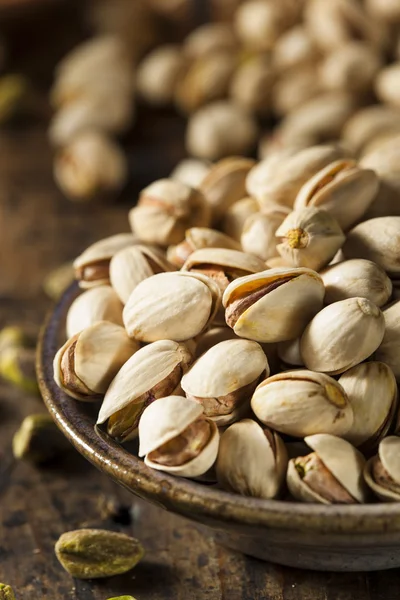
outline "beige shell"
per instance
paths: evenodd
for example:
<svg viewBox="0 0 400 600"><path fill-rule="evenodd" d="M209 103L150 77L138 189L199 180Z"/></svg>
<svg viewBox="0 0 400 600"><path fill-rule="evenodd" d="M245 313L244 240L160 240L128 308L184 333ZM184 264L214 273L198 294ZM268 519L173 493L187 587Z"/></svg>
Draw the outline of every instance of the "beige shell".
<svg viewBox="0 0 400 600"><path fill-rule="evenodd" d="M178 243L184 238L186 229L192 226L208 226L210 217L210 211L202 193L178 181L171 179L162 179L154 182L141 192L137 205L129 211L129 218L132 229L142 241L165 246Z"/></svg>
<svg viewBox="0 0 400 600"><path fill-rule="evenodd" d="M276 247L279 253L287 263L297 267L307 267L319 271L323 266L327 265L344 243L345 236L336 219L326 211L310 206L290 213L276 231L276 237L279 241Z"/></svg>
<svg viewBox="0 0 400 600"><path fill-rule="evenodd" d="M259 424L250 419L244 419L230 426L221 436L216 468L218 482L225 488L243 495L267 499L277 497L281 491L285 478L288 459L285 445L279 436L274 432L263 429Z"/></svg>
<svg viewBox="0 0 400 600"><path fill-rule="evenodd" d="M400 108L400 62L393 63L381 70L376 79L375 84L375 91L378 97L383 103L391 105L397 108Z"/></svg>
<svg viewBox="0 0 400 600"><path fill-rule="evenodd" d="M241 3L237 9L234 16L234 23L235 29L240 40L244 46L254 51L266 51L271 50L282 32L295 22L297 16L296 3L291 3L283 1L278 3L274 2L266 2L263 0L250 0L247 2Z"/></svg>
<svg viewBox="0 0 400 600"><path fill-rule="evenodd" d="M347 239L343 247L346 258L362 258L370 260L376 263L387 272L396 273L400 273L399 251L400 245L400 217L379 217L362 222L354 227L348 234Z"/></svg>
<svg viewBox="0 0 400 600"><path fill-rule="evenodd" d="M296 68L283 73L275 83L271 91L272 95L272 104L275 114L282 116L287 115L299 108L303 104L318 96L322 90L321 81L316 75L316 68L315 64L308 64Z"/></svg>
<svg viewBox="0 0 400 600"><path fill-rule="evenodd" d="M236 70L232 78L230 86L230 95L236 103L244 108L257 114L264 115L268 114L271 109L271 92L275 77L275 74L268 58L264 55L253 55L243 62Z"/></svg>
<svg viewBox="0 0 400 600"><path fill-rule="evenodd" d="M87 288L97 285L109 284L109 263L111 259L116 253L125 248L139 242L139 239L131 233L121 233L100 240L94 243L84 250L75 260L73 264L75 275L79 282L80 287Z"/></svg>
<svg viewBox="0 0 400 600"><path fill-rule="evenodd" d="M100 395L105 394L112 380L123 365L139 348L139 344L128 337L123 327L107 321L100 321L85 329L66 342L55 355L54 362L54 378L58 386L71 396L79 400L90 401ZM67 368L63 360L65 356L69 367L73 366L73 372L63 370ZM68 362L67 352L72 349L72 364Z"/></svg>
<svg viewBox="0 0 400 600"><path fill-rule="evenodd" d="M184 55L191 59L195 59L208 54L213 54L214 52L223 50L236 52L238 42L230 23L214 22L210 22L196 28L188 34L184 41L182 49Z"/></svg>
<svg viewBox="0 0 400 600"><path fill-rule="evenodd" d="M207 351L220 342L232 339L238 339L237 337L231 328L226 326L219 327L214 327L205 332L199 336L196 340L195 353L197 359Z"/></svg>
<svg viewBox="0 0 400 600"><path fill-rule="evenodd" d="M129 336L144 342L149 342L165 339L172 339L176 341L182 341L190 339L201 333L212 320L220 304L220 294L218 286L213 280L199 273L176 272L178 273L162 273L151 276L138 284L131 294L125 306L123 313L123 320Z"/></svg>
<svg viewBox="0 0 400 600"><path fill-rule="evenodd" d="M155 248L151 248L141 245L135 245L121 250L114 255L110 263L110 280L112 286L120 298L121 302L126 303L131 293L140 282L149 277L157 273L175 271L174 267L165 259L165 254Z"/></svg>
<svg viewBox="0 0 400 600"><path fill-rule="evenodd" d="M387 303L392 293L392 282L386 274L384 270L375 263L371 261L363 259L348 260L329 266L320 272L321 277L325 286L325 304L329 304L352 297L365 297L380 307Z"/></svg>
<svg viewBox="0 0 400 600"><path fill-rule="evenodd" d="M259 258L249 253L241 252L241 251L222 248L202 248L193 252L188 258L182 268L182 271L206 270L211 267L220 268L232 277L238 277L250 273L254 273L265 270L265 263Z"/></svg>
<svg viewBox="0 0 400 600"><path fill-rule="evenodd" d="M198 188L210 169L210 164L206 161L196 159L188 158L180 161L173 170L170 175L170 178L181 182L191 187Z"/></svg>
<svg viewBox="0 0 400 600"><path fill-rule="evenodd" d="M223 304L226 309L225 315L228 325L232 327L237 335L262 342L271 342L286 341L298 337L312 317L321 309L323 300L324 292L322 281L317 273L309 269L303 268L276 268L235 280L228 286L223 296Z"/></svg>
<svg viewBox="0 0 400 600"><path fill-rule="evenodd" d="M180 269L193 251L203 248L225 248L235 250L241 250L240 244L233 239L219 231L207 228L194 227L187 230L185 234L185 240L178 245L169 247L167 253L168 260Z"/></svg>
<svg viewBox="0 0 400 600"><path fill-rule="evenodd" d="M400 299L388 306L383 312L385 323L385 331L382 342L374 354L374 359L383 362L389 366L394 373L397 380L400 381L400 354L399 350L400 338Z"/></svg>
<svg viewBox="0 0 400 600"><path fill-rule="evenodd" d="M305 370L298 370L285 372L272 376L260 383L253 395L251 402L252 409L259 420L271 428L285 434L302 438L306 436L321 433L329 433L343 437L351 427L353 420L353 412L346 394L342 387L332 378L323 374Z"/></svg>
<svg viewBox="0 0 400 600"><path fill-rule="evenodd" d="M161 45L150 52L139 64L136 75L136 88L139 95L148 103L155 106L161 106L170 104L173 100L175 87L183 71L185 62L179 45L169 44Z"/></svg>
<svg viewBox="0 0 400 600"><path fill-rule="evenodd" d="M168 472L178 476L187 477L196 477L205 473L214 463L217 457L219 442L218 428L212 421L208 420L211 428L211 436L206 446L191 460L185 464L177 466L161 466L150 459L148 455L184 432L186 428L202 417L203 410L201 405L186 398L178 396L168 396L149 405L145 410L139 424L139 456L145 456L145 463L152 468Z"/></svg>
<svg viewBox="0 0 400 600"><path fill-rule="evenodd" d="M335 217L343 230L347 230L364 215L371 204L378 190L379 181L375 173L370 169L360 169L353 160L346 159L336 161L327 166L317 173L303 185L296 198L293 208L298 209L308 206L314 206L325 210Z"/></svg>
<svg viewBox="0 0 400 600"><path fill-rule="evenodd" d="M277 71L281 73L287 69L292 70L293 66L296 69L303 65L313 64L318 56L318 52L315 46L314 41L308 30L302 23L291 28L282 34L275 44L273 50L272 59L272 63Z"/></svg>
<svg viewBox="0 0 400 600"><path fill-rule="evenodd" d="M300 351L300 338L296 338L289 341L279 343L277 349L277 353L279 358L284 364L286 366L294 368L304 367L304 363Z"/></svg>
<svg viewBox="0 0 400 600"><path fill-rule="evenodd" d="M397 384L393 372L385 363L371 361L357 365L344 373L339 380L339 384L343 387L349 399L354 415L353 423L344 437L357 447L362 446L369 450L378 443L387 433L391 425L397 406Z"/></svg>
<svg viewBox="0 0 400 600"><path fill-rule="evenodd" d="M400 463L399 459L400 453L400 438L396 436L389 436L381 441L379 445L378 456L370 459L367 463L364 470L364 477L367 484L374 493L383 501L396 502L400 502ZM383 472L381 476L377 481L374 472L378 465Z"/></svg>
<svg viewBox="0 0 400 600"><path fill-rule="evenodd" d="M205 415L213 419L219 425L226 425L238 419L238 414L249 408L249 400L262 374L268 376L269 372L268 360L260 345L253 341L238 339L233 339L220 342L211 348L199 358L182 379L181 386L186 396L199 402L203 405Z"/></svg>
<svg viewBox="0 0 400 600"><path fill-rule="evenodd" d="M342 134L343 139L354 151L359 152L364 148L375 138L383 134L395 131L400 132L400 112L390 107L383 105L373 105L361 109L354 114L345 125Z"/></svg>
<svg viewBox="0 0 400 600"><path fill-rule="evenodd" d="M241 243L244 251L252 253L256 255L265 261L277 256L276 240L275 235L276 231L282 223L290 210L283 206L278 205L261 213L254 214L248 217L244 223L241 238Z"/></svg>
<svg viewBox="0 0 400 600"><path fill-rule="evenodd" d="M122 312L123 306L114 290L109 285L104 285L89 289L77 297L72 303L68 311L66 321L66 330L67 338L71 338L76 334L99 321L109 321L118 325L123 325Z"/></svg>
<svg viewBox="0 0 400 600"><path fill-rule="evenodd" d="M300 347L303 360L308 369L329 374L339 374L358 364L369 357L379 346L383 338L385 330L385 321L382 313L376 305L364 298L350 298L327 306L314 317L306 328L301 338Z"/></svg>
<svg viewBox="0 0 400 600"><path fill-rule="evenodd" d="M258 203L254 198L246 197L238 201L228 208L222 219L221 224L222 231L232 238L240 242L244 224L248 217L253 214L258 213L259 209Z"/></svg>

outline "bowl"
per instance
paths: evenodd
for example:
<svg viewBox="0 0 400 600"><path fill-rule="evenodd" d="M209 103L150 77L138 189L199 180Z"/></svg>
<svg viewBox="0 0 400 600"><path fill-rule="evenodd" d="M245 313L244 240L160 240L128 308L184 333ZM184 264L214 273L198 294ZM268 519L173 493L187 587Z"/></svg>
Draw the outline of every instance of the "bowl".
<svg viewBox="0 0 400 600"><path fill-rule="evenodd" d="M95 431L97 407L71 399L57 387L53 379L53 357L65 338L65 321L68 308L79 292L77 285L69 287L48 317L42 329L37 358L37 375L44 402L60 429L80 453L99 469L134 494L167 510L192 520L224 545L260 559L284 565L315 570L344 571L368 571L400 567L400 503L387 504L379 503L359 506L306 504L249 498L225 492L197 482L171 476L151 469L104 433Z"/></svg>

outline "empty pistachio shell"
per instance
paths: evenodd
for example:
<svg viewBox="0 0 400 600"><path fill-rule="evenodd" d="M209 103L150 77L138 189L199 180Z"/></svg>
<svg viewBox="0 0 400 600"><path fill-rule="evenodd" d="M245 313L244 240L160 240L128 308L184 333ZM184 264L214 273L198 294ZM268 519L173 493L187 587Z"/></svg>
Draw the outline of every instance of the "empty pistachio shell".
<svg viewBox="0 0 400 600"><path fill-rule="evenodd" d="M316 434L305 438L305 443L315 451L311 454L290 460L287 476L287 482L290 492L296 499L307 502L317 502L325 504L341 503L354 504L365 502L367 497L366 487L363 481L363 471L365 460L361 453L348 442L338 437L328 434Z"/></svg>
<svg viewBox="0 0 400 600"><path fill-rule="evenodd" d="M233 239L217 230L206 228L194 227L187 230L185 234L185 240L178 245L169 247L167 253L168 260L179 268L183 266L185 262L193 252L202 248L225 248L235 250L241 250L240 244Z"/></svg>
<svg viewBox="0 0 400 600"><path fill-rule="evenodd" d="M161 340L143 347L139 350L123 365L106 392L98 417L98 424L108 421L108 433L122 441L129 439L136 435L138 423L142 413L146 406L155 400L174 392L179 385L182 376L188 368L192 361L192 356L185 345L168 340Z"/></svg>
<svg viewBox="0 0 400 600"><path fill-rule="evenodd" d="M277 205L266 209L261 213L257 213L248 217L244 224L241 239L241 243L244 250L259 256L262 260L266 261L278 254L276 246L276 240L275 235L276 231L282 223L290 210L283 206Z"/></svg>
<svg viewBox="0 0 400 600"><path fill-rule="evenodd" d="M385 331L382 342L374 354L374 359L385 363L391 368L395 375L398 381L400 378L400 355L399 351L400 335L400 301L396 301L387 307L383 312L385 323Z"/></svg>
<svg viewBox="0 0 400 600"><path fill-rule="evenodd" d="M133 230L142 241L166 246L170 244L179 243L184 237L186 229L192 226L207 226L209 222L209 208L202 193L176 180L170 179L161 179L151 184L141 192L137 205L129 212L129 219Z"/></svg>
<svg viewBox="0 0 400 600"><path fill-rule="evenodd" d="M118 325L123 325L122 312L123 306L114 290L108 285L90 288L75 299L68 310L66 322L66 329L67 337L70 338L84 329L99 321L109 321Z"/></svg>
<svg viewBox="0 0 400 600"><path fill-rule="evenodd" d="M400 501L400 438L396 436L388 436L379 443L378 456L371 458L365 467L364 472L365 481L375 494L383 501Z"/></svg>
<svg viewBox="0 0 400 600"><path fill-rule="evenodd" d="M265 424L277 431L296 437L303 437L320 433L327 433L342 436L350 429L353 419L352 409L346 394L342 387L332 378L324 374L303 370L285 372L272 376L260 383L253 395L251 405L256 416Z"/></svg>
<svg viewBox="0 0 400 600"><path fill-rule="evenodd" d="M216 469L219 483L228 490L236 492L245 496L250 496L267 499L276 497L281 490L285 477L288 459L285 446L279 436L274 432L262 427L252 419L244 419L230 426L221 436Z"/></svg>
<svg viewBox="0 0 400 600"><path fill-rule="evenodd" d="M123 313L124 323L129 336L144 342L149 342L165 339L172 339L176 341L182 341L190 339L201 333L214 317L220 305L220 293L218 285L210 278L200 273L177 272L179 273L161 273L150 277L138 284L131 294L125 306Z"/></svg>
<svg viewBox="0 0 400 600"><path fill-rule="evenodd" d="M124 328L111 322L99 321L80 332L67 341L56 354L54 360L54 377L58 386L71 396L79 400L87 401L96 400L99 395L105 394L112 380L123 365L139 348L139 343L129 338Z"/></svg>
<svg viewBox="0 0 400 600"><path fill-rule="evenodd" d="M219 425L226 425L234 421L248 409L251 396L258 383L261 376L270 374L267 358L259 344L248 340L232 339L218 343L201 356L182 379L181 386L187 397L201 403L204 408L204 414L212 419Z"/></svg>
<svg viewBox="0 0 400 600"><path fill-rule="evenodd" d="M100 240L85 249L83 253L76 258L73 264L76 278L79 282L80 287L85 288L89 288L98 285L109 284L109 266L111 258L118 252L124 248L133 245L139 241L137 237L130 233L117 234Z"/></svg>
<svg viewBox="0 0 400 600"><path fill-rule="evenodd" d="M382 341L385 330L385 321L382 313L376 305L364 298L350 298L327 306L314 317L306 328L301 338L300 347L302 357L307 368L311 370L334 374L342 373L366 359L377 349Z"/></svg>
<svg viewBox="0 0 400 600"><path fill-rule="evenodd" d="M393 273L400 273L399 251L400 245L400 217L378 217L378 218L367 220L354 227L348 234L347 239L343 247L346 258L362 258L371 260L383 268L385 271Z"/></svg>
<svg viewBox="0 0 400 600"><path fill-rule="evenodd" d="M376 174L370 169L360 169L353 160L348 159L335 161L317 173L303 185L296 198L294 206L296 210L306 206L314 206L325 210L335 217L343 230L347 230L364 215L371 204L378 190L379 183Z"/></svg>
<svg viewBox="0 0 400 600"><path fill-rule="evenodd" d="M141 62L138 67L136 77L136 84L139 95L148 103L152 105L159 106L170 104L173 100L175 87L179 78L184 70L184 61L182 54L178 45L170 44L159 46L149 53Z"/></svg>
<svg viewBox="0 0 400 600"><path fill-rule="evenodd" d="M311 206L291 212L275 232L278 239L277 250L287 263L297 267L307 267L318 271L332 259L345 241L345 237L336 219L326 211Z"/></svg>
<svg viewBox="0 0 400 600"><path fill-rule="evenodd" d="M176 270L166 259L164 253L155 248L151 248L141 245L136 245L122 249L115 254L110 263L110 278L111 284L121 301L125 304L134 288L143 280L157 273L167 272Z"/></svg>
<svg viewBox="0 0 400 600"><path fill-rule="evenodd" d="M195 188L199 187L201 183L209 171L210 169L210 164L206 161L188 158L180 161L171 173L170 178L181 182Z"/></svg>
<svg viewBox="0 0 400 600"><path fill-rule="evenodd" d="M356 366L347 371L340 377L339 382L348 396L354 415L353 423L344 437L357 447L361 446L367 451L378 444L380 440L386 435L391 425L397 406L397 384L393 373L389 367L383 363L370 361Z"/></svg>
<svg viewBox="0 0 400 600"><path fill-rule="evenodd" d="M344 261L325 268L320 274L325 286L325 304L329 304L352 297L365 297L380 307L387 303L392 293L392 282L386 274L384 270L375 263L371 261L362 259L354 259Z"/></svg>
<svg viewBox="0 0 400 600"><path fill-rule="evenodd" d="M139 426L139 456L145 456L145 463L152 468L184 477L196 477L202 475L208 471L214 463L218 454L219 436L218 429L215 423L209 419L204 418L202 406L198 403L180 396L167 396L148 406L142 416Z"/></svg>
<svg viewBox="0 0 400 600"><path fill-rule="evenodd" d="M196 340L195 353L197 358L203 355L207 351L214 346L220 342L232 339L237 339L237 337L231 328L226 326L222 327L214 327L199 336Z"/></svg>
<svg viewBox="0 0 400 600"><path fill-rule="evenodd" d="M303 268L276 268L235 280L228 286L223 296L223 304L226 309L225 314L227 324L234 329L235 333L239 336L263 342L275 342L293 339L300 335L309 321L319 311L322 306L324 292L322 281L317 273L309 269Z"/></svg>
<svg viewBox="0 0 400 600"><path fill-rule="evenodd" d="M246 197L238 201L228 208L221 222L222 229L227 235L236 240L240 241L245 221L251 215L259 212L259 206L257 202L254 198Z"/></svg>

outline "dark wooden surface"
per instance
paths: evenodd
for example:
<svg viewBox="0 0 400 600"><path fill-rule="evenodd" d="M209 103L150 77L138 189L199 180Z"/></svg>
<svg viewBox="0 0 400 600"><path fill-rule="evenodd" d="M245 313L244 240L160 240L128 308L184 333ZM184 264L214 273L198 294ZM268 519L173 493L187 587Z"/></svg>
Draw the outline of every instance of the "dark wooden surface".
<svg viewBox="0 0 400 600"><path fill-rule="evenodd" d="M395 571L366 574L339 574L303 572L266 564L219 547L209 538L202 535L192 524L135 499L88 464L72 448L59 463L39 469L11 457L11 439L22 418L30 413L44 410L39 398L23 394L2 382L0 386L0 580L13 586L18 600L103 600L123 594L131 594L139 600L393 600L400 598L400 573ZM42 279L49 270L72 258L95 239L128 229L126 214L140 188L151 180L167 174L178 159L184 155L181 138L185 124L171 113L147 114L140 111L137 125L124 142L129 154L132 175L130 187L116 203L93 206L77 206L64 199L53 183L51 171L52 157L46 139L47 108L44 101L40 116L0 131L0 327L12 323L40 323L50 305L41 288ZM62 532L88 526L111 528L137 536L146 547L146 558L132 573L107 580L88 582L74 580L61 568L54 555L54 543ZM16 63L27 67L44 90L50 75L47 48L28 27L27 34L36 40L26 53L17 46L14 53ZM132 524L122 525L105 516L100 506L106 498L132 508ZM46 41L58 39L53 58L62 52L65 30L58 20L58 25Z"/></svg>

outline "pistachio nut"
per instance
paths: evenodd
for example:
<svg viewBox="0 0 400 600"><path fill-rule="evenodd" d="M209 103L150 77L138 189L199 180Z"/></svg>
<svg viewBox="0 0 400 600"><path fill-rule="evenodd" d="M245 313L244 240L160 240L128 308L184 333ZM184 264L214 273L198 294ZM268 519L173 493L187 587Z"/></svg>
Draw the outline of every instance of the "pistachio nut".
<svg viewBox="0 0 400 600"><path fill-rule="evenodd" d="M145 456L145 462L149 467L183 477L197 477L207 472L213 465L217 457L219 442L219 435L217 426L213 421L204 417L203 412L203 407L198 403L180 396L167 396L151 404L145 409L139 424L139 456Z"/></svg>
<svg viewBox="0 0 400 600"><path fill-rule="evenodd" d="M230 157L219 161L212 166L200 186L200 189L203 193L211 209L213 222L218 222L224 214L226 210L236 202L245 196L245 187L246 177L255 164L255 160L239 157Z"/></svg>
<svg viewBox="0 0 400 600"><path fill-rule="evenodd" d="M202 193L178 181L171 179L161 179L151 184L141 192L137 205L129 211L129 218L132 229L143 242L158 244L164 246L181 242L184 237L186 229L192 226L208 226L210 218L210 211L207 203Z"/></svg>
<svg viewBox="0 0 400 600"><path fill-rule="evenodd" d="M65 454L71 447L68 442L55 423L52 417L47 413L36 413L25 417L13 437L12 444L13 454L16 459L26 461L36 465L41 465Z"/></svg>
<svg viewBox="0 0 400 600"><path fill-rule="evenodd" d="M237 279L230 283L223 296L223 304L226 310L225 315L227 324L231 327L239 337L244 337L261 342L271 342L286 341L298 337L302 332L310 320L322 307L324 292L322 280L316 272L305 268L275 268Z"/></svg>
<svg viewBox="0 0 400 600"><path fill-rule="evenodd" d="M391 24L400 22L400 6L396 0L366 0L365 4L368 12L374 17L377 17L378 19Z"/></svg>
<svg viewBox="0 0 400 600"><path fill-rule="evenodd" d="M216 467L218 482L226 489L247 496L268 499L277 497L281 491L284 483L288 459L285 445L277 433L261 426L256 421L249 419L244 419L228 427L221 437Z"/></svg>
<svg viewBox="0 0 400 600"><path fill-rule="evenodd" d="M289 3L284 1L277 3L272 1L258 0L248 0L247 2L240 4L235 13L235 19L234 23L236 32L242 44L250 49L260 51L271 50L279 37L289 26L293 24L293 16L292 12L287 10Z"/></svg>
<svg viewBox="0 0 400 600"><path fill-rule="evenodd" d="M355 226L348 234L343 249L346 258L362 258L370 260L374 262L387 272L394 274L400 273L399 251L400 243L400 216L396 217L391 217L379 217L365 221Z"/></svg>
<svg viewBox="0 0 400 600"><path fill-rule="evenodd" d="M12 587L6 584L0 583L0 600L15 600L15 595L13 590Z"/></svg>
<svg viewBox="0 0 400 600"><path fill-rule="evenodd" d="M268 114L271 110L271 104L270 99L275 77L274 72L269 60L264 54L251 56L240 65L236 70L230 83L230 95L234 101L245 109L264 116Z"/></svg>
<svg viewBox="0 0 400 600"><path fill-rule="evenodd" d="M199 336L196 340L195 353L197 359L217 344L223 341L234 339L238 339L237 337L231 328L226 326L222 326L218 327L213 327Z"/></svg>
<svg viewBox="0 0 400 600"><path fill-rule="evenodd" d="M272 53L272 63L277 72L281 73L287 70L296 69L304 65L314 64L319 55L313 39L306 27L302 24L298 24L288 30L282 34L275 44Z"/></svg>
<svg viewBox="0 0 400 600"><path fill-rule="evenodd" d="M136 75L136 88L139 95L148 103L155 106L169 105L173 101L176 85L185 68L185 61L179 46L172 44L166 44L158 47L151 51L139 64Z"/></svg>
<svg viewBox="0 0 400 600"><path fill-rule="evenodd" d="M353 423L344 437L355 446L367 452L374 448L387 433L392 423L397 407L397 384L393 372L385 363L370 361L355 366L347 371L340 377L339 382L348 396L354 415Z"/></svg>
<svg viewBox="0 0 400 600"><path fill-rule="evenodd" d="M0 376L6 381L25 392L34 394L38 394L38 386L36 376L35 367L37 332L35 327L7 326L0 331Z"/></svg>
<svg viewBox="0 0 400 600"><path fill-rule="evenodd" d="M244 224L248 217L253 214L258 213L259 209L258 202L253 198L245 197L232 204L226 211L221 222L222 231L233 239L234 239L240 242Z"/></svg>
<svg viewBox="0 0 400 600"><path fill-rule="evenodd" d="M186 147L188 152L194 156L205 159L217 160L225 156L246 154L254 144L257 134L257 124L253 117L246 111L229 100L219 100L211 103L201 108L190 117L186 132Z"/></svg>
<svg viewBox="0 0 400 600"><path fill-rule="evenodd" d="M77 297L72 303L68 311L66 321L66 330L67 338L71 338L77 333L99 321L109 321L118 325L123 325L122 312L123 306L114 290L109 285L105 285L89 289Z"/></svg>
<svg viewBox="0 0 400 600"><path fill-rule="evenodd" d="M176 272L178 273L162 273L151 276L138 284L131 294L124 309L123 314L124 323L129 336L144 342L149 342L165 339L171 339L177 341L182 341L190 339L201 333L213 319L220 305L220 290L218 284L212 279L200 273Z"/></svg>
<svg viewBox="0 0 400 600"><path fill-rule="evenodd" d="M81 288L90 288L99 285L109 284L110 280L109 267L111 259L116 253L125 248L133 245L139 242L138 238L130 233L121 233L100 240L91 245L81 254L76 258L73 264L75 272L75 276L78 281Z"/></svg>
<svg viewBox="0 0 400 600"><path fill-rule="evenodd" d="M333 375L342 373L365 360L378 348L382 341L385 330L385 321L382 313L379 308L368 299L356 297L347 299L328 305L323 309L310 321L301 338L300 347L301 355L308 369Z"/></svg>
<svg viewBox="0 0 400 600"><path fill-rule="evenodd" d="M269 376L269 367L267 358L259 344L253 341L238 339L232 339L218 343L202 355L182 378L181 386L187 397L200 403L204 409L204 415L210 418L219 426L227 425L235 421L248 411L250 398L262 376Z"/></svg>
<svg viewBox="0 0 400 600"><path fill-rule="evenodd" d="M385 305L391 296L393 287L391 281L383 269L375 263L369 260L361 259L354 259L343 261L325 268L320 274L325 286L325 304L329 304L353 297L363 297L368 299L379 307Z"/></svg>
<svg viewBox="0 0 400 600"><path fill-rule="evenodd" d="M230 24L222 22L211 22L200 26L189 33L185 39L182 50L185 56L192 60L207 55L212 55L217 52L223 51L232 52L236 51L238 42L234 32Z"/></svg>
<svg viewBox="0 0 400 600"><path fill-rule="evenodd" d="M129 338L124 328L108 321L99 321L78 333L68 340L57 352L54 359L54 378L58 386L69 395L79 400L86 401L98 400L99 395L104 395L112 380L123 365L139 348L139 343Z"/></svg>
<svg viewBox="0 0 400 600"><path fill-rule="evenodd" d="M275 248L287 263L296 267L307 267L319 271L323 266L327 265L344 243L345 237L336 219L329 213L313 206L309 206L290 213L277 229L275 234L279 242Z"/></svg>
<svg viewBox="0 0 400 600"><path fill-rule="evenodd" d="M334 379L325 374L304 370L296 370L281 373L268 378L261 382L256 389L251 400L252 410L260 421L276 431L295 437L303 437L320 433L328 433L340 436L344 436L351 427L353 420L353 412L345 391Z"/></svg>
<svg viewBox="0 0 400 600"><path fill-rule="evenodd" d="M280 116L284 116L289 114L299 108L303 104L317 97L321 92L321 83L319 78L315 76L315 65L310 64L299 67L284 73L281 76L276 82L271 91L272 97L271 101L274 113Z"/></svg>
<svg viewBox="0 0 400 600"><path fill-rule="evenodd" d="M355 152L359 152L369 144L374 138L383 134L395 131L400 132L400 111L384 105L373 105L358 110L346 123L342 132L342 138ZM375 168L372 164L370 168Z"/></svg>
<svg viewBox="0 0 400 600"><path fill-rule="evenodd" d="M257 213L249 216L244 223L241 238L242 247L244 251L254 254L264 261L266 261L278 255L275 235L276 231L288 215L290 209L282 205L271 205L271 207L265 208L262 213Z"/></svg>
<svg viewBox="0 0 400 600"><path fill-rule="evenodd" d="M341 228L346 231L364 215L377 193L379 182L375 172L370 169L362 169L358 167L355 161L348 159L343 159L334 162L324 168L308 180L299 191L294 204L295 210L308 206L312 206L323 209L336 218Z"/></svg>
<svg viewBox="0 0 400 600"><path fill-rule="evenodd" d="M169 247L167 253L168 260L177 267L181 268L192 253L203 248L224 248L238 251L242 249L238 242L221 232L216 230L207 228L194 227L187 230L185 234L185 240L178 245Z"/></svg>
<svg viewBox="0 0 400 600"><path fill-rule="evenodd" d="M210 165L207 161L191 158L184 159L179 162L171 173L170 178L178 181L194 188L198 188L210 169Z"/></svg>
<svg viewBox="0 0 400 600"><path fill-rule="evenodd" d="M362 454L344 439L328 434L316 434L305 438L305 442L315 452L290 460L287 475L287 484L290 492L295 499L305 502L328 504L354 504L366 502L367 492L363 479L363 471L365 460Z"/></svg>
<svg viewBox="0 0 400 600"><path fill-rule="evenodd" d="M274 256L266 261L266 264L268 268L290 268L291 266L280 256Z"/></svg>
<svg viewBox="0 0 400 600"><path fill-rule="evenodd" d="M300 351L300 338L296 338L285 342L280 342L277 347L277 353L278 357L283 365L284 368L282 369L282 365L280 370L284 370L304 367L304 363Z"/></svg>
<svg viewBox="0 0 400 600"><path fill-rule="evenodd" d="M400 335L400 300L398 300L389 305L388 307L383 310L383 314L385 322L385 332L381 343L374 355L374 359L385 363L391 368L395 375L397 380L400 380L400 355L399 351Z"/></svg>
<svg viewBox="0 0 400 600"><path fill-rule="evenodd" d="M166 259L164 253L157 249L137 244L124 248L115 254L111 260L109 268L109 272L111 284L121 301L125 304L128 300L131 293L140 282L149 277L158 273L174 271L176 269Z"/></svg>
<svg viewBox="0 0 400 600"><path fill-rule="evenodd" d="M400 469L399 465L400 445L400 438L397 436L389 436L380 441L378 455L370 459L367 463L364 470L364 477L367 484L377 497L383 501L388 502L400 502Z"/></svg>
<svg viewBox="0 0 400 600"><path fill-rule="evenodd" d="M400 62L397 62L383 68L378 75L375 82L375 91L379 99L384 103L392 106L396 108L400 108L400 86L399 82L400 74Z"/></svg>
<svg viewBox="0 0 400 600"><path fill-rule="evenodd" d="M121 368L110 385L105 395L98 417L98 425L107 422L107 430L109 435L121 441L126 441L136 436L138 424L144 409L152 402L173 393L178 389L182 376L187 370L193 360L192 356L185 345L168 340L160 340L139 349Z"/></svg>

